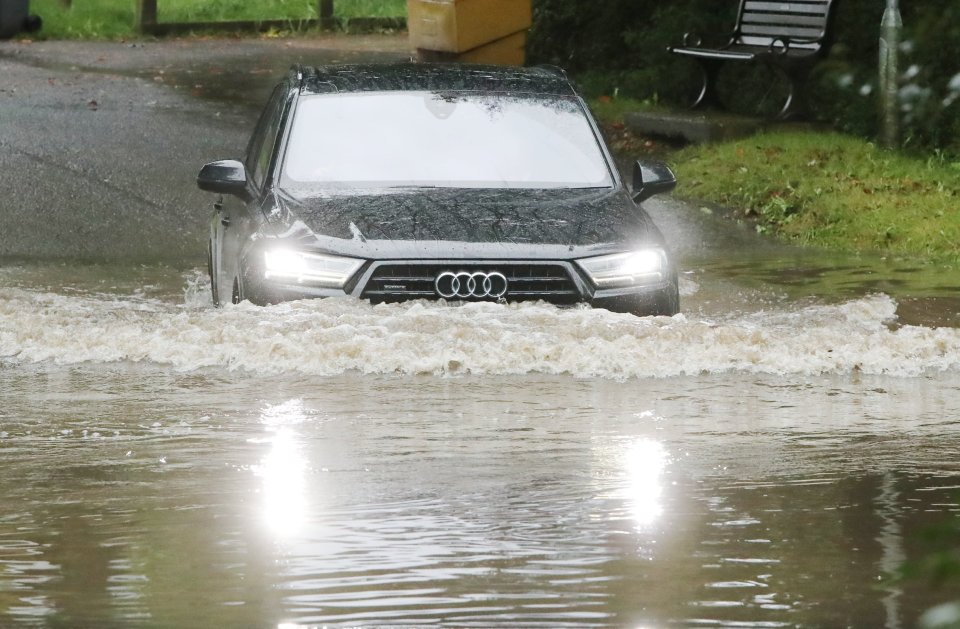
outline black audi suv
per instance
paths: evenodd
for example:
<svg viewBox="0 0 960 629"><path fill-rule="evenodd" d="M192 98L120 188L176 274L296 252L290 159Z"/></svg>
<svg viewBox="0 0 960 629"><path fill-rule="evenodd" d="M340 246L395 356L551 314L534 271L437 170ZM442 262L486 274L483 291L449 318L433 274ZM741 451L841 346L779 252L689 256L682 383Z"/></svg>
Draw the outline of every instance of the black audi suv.
<svg viewBox="0 0 960 629"><path fill-rule="evenodd" d="M661 234L639 203L652 195L673 189L676 180L667 166L656 162L634 164L632 190L626 189L584 101L561 70L553 68L516 68L427 64L296 67L276 86L257 124L243 160L223 160L204 165L198 177L199 188L219 194L211 223L208 260L214 303L249 301L259 305L312 297L349 296L376 302L422 299L515 301L540 300L562 305L581 303L641 315L674 315L679 309L677 270Z"/></svg>

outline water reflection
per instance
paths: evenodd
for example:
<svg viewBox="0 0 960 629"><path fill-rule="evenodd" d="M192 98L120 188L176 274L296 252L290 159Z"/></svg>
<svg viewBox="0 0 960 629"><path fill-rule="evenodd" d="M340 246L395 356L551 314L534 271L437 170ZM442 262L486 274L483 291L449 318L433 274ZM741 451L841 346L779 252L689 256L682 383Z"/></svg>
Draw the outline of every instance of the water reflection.
<svg viewBox="0 0 960 629"><path fill-rule="evenodd" d="M846 376L797 379L736 374L617 382L544 376L435 378L246 376L223 372L178 374L159 366L0 369L0 390L14 393L0 411L0 626L128 626L132 627L385 625L506 626L897 626L914 626L920 612L941 600L912 583L885 590L877 576L918 553L910 538L946 509L955 509L960 379L952 372L916 379ZM123 401L104 404L100 382ZM83 429L110 437L81 437Z"/></svg>
<svg viewBox="0 0 960 629"><path fill-rule="evenodd" d="M265 439L253 439L254 443L269 443L270 450L260 463L253 467L254 474L262 479L263 503L263 519L271 532L279 538L289 538L300 532L307 519L306 476L308 467L299 436L294 427L307 419L302 400L296 399L275 405L268 405L262 412L261 420L270 436Z"/></svg>
<svg viewBox="0 0 960 629"><path fill-rule="evenodd" d="M882 524L877 540L882 550L880 563L881 574L892 575L897 573L906 560L902 527L899 516L902 509L895 476L892 472L887 472L883 475L880 485L880 493L876 500L876 512ZM882 602L886 616L885 629L899 629L903 626L900 621L900 600L903 594L902 588L894 584L886 587L886 596L883 597Z"/></svg>
<svg viewBox="0 0 960 629"><path fill-rule="evenodd" d="M663 513L661 499L663 491L662 480L663 473L669 461L668 452L662 443L648 438L640 438L629 447L624 456L624 462L628 483L626 491L632 517L637 527L641 529L648 527L656 521Z"/></svg>

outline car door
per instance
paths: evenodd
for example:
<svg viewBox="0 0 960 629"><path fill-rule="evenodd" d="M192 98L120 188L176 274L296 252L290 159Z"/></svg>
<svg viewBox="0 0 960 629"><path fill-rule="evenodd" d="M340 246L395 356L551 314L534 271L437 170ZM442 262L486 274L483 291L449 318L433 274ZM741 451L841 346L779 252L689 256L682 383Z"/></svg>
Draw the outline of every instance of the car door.
<svg viewBox="0 0 960 629"><path fill-rule="evenodd" d="M220 263L216 269L220 301L224 302L230 297L234 302L242 291L243 276L241 263L242 247L259 225L258 214L261 201L269 185L268 174L276 143L283 112L287 90L286 84L280 84L275 89L262 113L249 142L244 162L248 180L248 200L230 196L218 199L213 227L216 232L216 253Z"/></svg>

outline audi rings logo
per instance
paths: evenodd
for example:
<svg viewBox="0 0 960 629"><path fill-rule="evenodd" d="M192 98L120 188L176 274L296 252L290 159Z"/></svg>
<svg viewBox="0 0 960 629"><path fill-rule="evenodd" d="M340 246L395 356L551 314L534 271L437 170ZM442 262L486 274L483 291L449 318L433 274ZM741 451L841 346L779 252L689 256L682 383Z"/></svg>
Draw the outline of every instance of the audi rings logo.
<svg viewBox="0 0 960 629"><path fill-rule="evenodd" d="M435 289L439 296L446 299L457 298L461 299L472 298L483 298L498 299L504 296L508 290L508 279L500 272L470 272L464 271L458 272L444 271L437 276L434 283Z"/></svg>

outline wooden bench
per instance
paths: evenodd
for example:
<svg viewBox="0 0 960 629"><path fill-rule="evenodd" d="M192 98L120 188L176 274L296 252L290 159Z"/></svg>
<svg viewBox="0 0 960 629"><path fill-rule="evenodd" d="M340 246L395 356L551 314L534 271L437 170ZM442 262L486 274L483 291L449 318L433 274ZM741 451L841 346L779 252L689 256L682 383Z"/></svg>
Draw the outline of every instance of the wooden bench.
<svg viewBox="0 0 960 629"><path fill-rule="evenodd" d="M703 86L692 107L720 104L716 91L716 80L721 67L726 62L744 62L759 61L767 63L782 71L788 80L790 90L785 103L777 115L778 118L789 118L801 109L799 89L815 63L829 51L833 0L740 0L735 30L723 36L722 44L706 46L700 37L692 33L685 33L682 46L668 47L669 52L695 59L699 63L703 76Z"/></svg>

